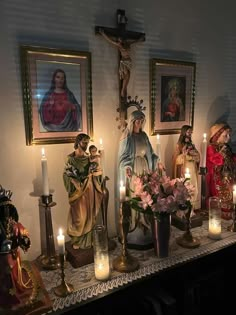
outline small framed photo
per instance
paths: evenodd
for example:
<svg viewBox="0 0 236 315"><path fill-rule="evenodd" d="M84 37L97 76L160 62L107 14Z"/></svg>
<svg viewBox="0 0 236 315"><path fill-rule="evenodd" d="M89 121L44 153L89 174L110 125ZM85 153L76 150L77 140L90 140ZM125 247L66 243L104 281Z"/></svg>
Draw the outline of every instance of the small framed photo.
<svg viewBox="0 0 236 315"><path fill-rule="evenodd" d="M158 59L151 59L150 64L151 83L150 96L151 100L150 119L151 135L162 134L173 134L180 133L181 127L184 125L189 125L193 126L194 106L195 85L196 65L194 62L189 62Z"/></svg>
<svg viewBox="0 0 236 315"><path fill-rule="evenodd" d="M59 143L74 142L76 136L79 132L83 132L93 137L92 95L91 84L91 54L88 52L81 52L69 50L62 50L51 48L47 48L28 46L20 46L23 96L26 137L26 145L39 144L52 144Z"/></svg>

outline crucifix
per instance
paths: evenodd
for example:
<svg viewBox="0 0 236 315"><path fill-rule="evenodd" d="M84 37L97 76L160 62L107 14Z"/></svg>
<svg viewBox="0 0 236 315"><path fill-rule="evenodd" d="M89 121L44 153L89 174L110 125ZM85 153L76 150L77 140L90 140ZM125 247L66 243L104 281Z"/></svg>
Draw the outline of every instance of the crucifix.
<svg viewBox="0 0 236 315"><path fill-rule="evenodd" d="M125 124L125 120L127 117L127 108L131 106L139 106L143 101L138 102L136 97L133 101L130 96L128 98L127 90L130 78L131 71L132 67L131 50L132 45L138 42L145 41L145 33L143 33L126 30L126 25L128 20L125 14L125 10L117 9L117 28L112 28L101 26L95 26L95 33L100 35L111 44L117 48L119 52L119 88L120 92L119 101L120 99L119 106L117 110L119 112L121 125Z"/></svg>

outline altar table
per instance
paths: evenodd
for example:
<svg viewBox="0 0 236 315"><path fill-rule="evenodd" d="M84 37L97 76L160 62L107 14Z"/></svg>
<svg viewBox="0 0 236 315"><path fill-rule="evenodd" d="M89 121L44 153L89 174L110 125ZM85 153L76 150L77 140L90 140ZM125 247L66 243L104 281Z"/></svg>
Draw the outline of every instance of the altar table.
<svg viewBox="0 0 236 315"><path fill-rule="evenodd" d="M67 262L65 272L65 278L66 282L71 283L74 287L74 292L63 299L54 295L53 289L61 283L61 279L60 270L52 271L41 271L41 275L46 289L52 302L52 310L43 314L62 314L70 310L78 308L78 315L80 306L87 304L95 300L111 295L115 292L119 291L147 279L169 270L180 266L184 266L199 259L213 254L236 244L236 233L227 231L227 227L230 225L231 221L223 221L222 226L222 238L219 240L211 240L208 236L208 221L204 221L203 226L192 229L193 236L200 238L201 244L198 248L192 249L181 248L176 242L176 238L185 233L172 226L171 229L170 252L169 257L160 259L155 256L153 249L144 251L132 250L128 250L130 254L138 258L141 267L136 271L128 273L122 273L112 270L111 278L107 281L101 282L95 279L94 272L94 265L92 264L75 269ZM118 246L114 251L110 252L110 263L118 255L120 255L121 249L120 245L117 241Z"/></svg>

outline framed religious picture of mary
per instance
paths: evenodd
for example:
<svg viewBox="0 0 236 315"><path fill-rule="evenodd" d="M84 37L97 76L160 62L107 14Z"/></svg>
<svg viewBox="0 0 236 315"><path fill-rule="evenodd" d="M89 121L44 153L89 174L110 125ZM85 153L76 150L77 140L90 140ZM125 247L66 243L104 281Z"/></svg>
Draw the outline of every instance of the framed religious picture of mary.
<svg viewBox="0 0 236 315"><path fill-rule="evenodd" d="M39 144L48 144L74 142L75 137L80 132L84 132L93 138L92 96L91 83L91 54L88 52L81 52L69 50L62 50L51 48L47 48L28 46L20 46L24 111L25 120L26 140L26 145Z"/></svg>
<svg viewBox="0 0 236 315"><path fill-rule="evenodd" d="M195 83L196 64L193 62L180 61L157 59L150 59L150 68L151 86L150 90L151 106L150 115L151 123L150 121L151 133L152 135L159 134L173 134L180 133L181 127L184 125L189 125L193 126L194 105Z"/></svg>

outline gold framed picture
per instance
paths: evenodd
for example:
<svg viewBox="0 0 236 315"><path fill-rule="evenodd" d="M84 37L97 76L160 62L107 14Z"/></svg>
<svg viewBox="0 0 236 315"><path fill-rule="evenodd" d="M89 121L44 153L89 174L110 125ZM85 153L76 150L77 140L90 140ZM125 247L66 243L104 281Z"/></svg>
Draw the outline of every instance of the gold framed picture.
<svg viewBox="0 0 236 315"><path fill-rule="evenodd" d="M76 136L79 132L83 132L93 137L92 93L91 84L91 54L88 52L82 52L30 46L20 46L23 97L25 122L26 140L26 145L39 144L49 144L73 142Z"/></svg>
<svg viewBox="0 0 236 315"><path fill-rule="evenodd" d="M151 59L150 64L151 87L150 92L151 103L150 116L151 121L150 125L151 129L151 135L160 134L173 134L180 133L181 127L184 125L189 125L193 126L195 83L196 64L193 62L189 62L172 60L156 59Z"/></svg>

